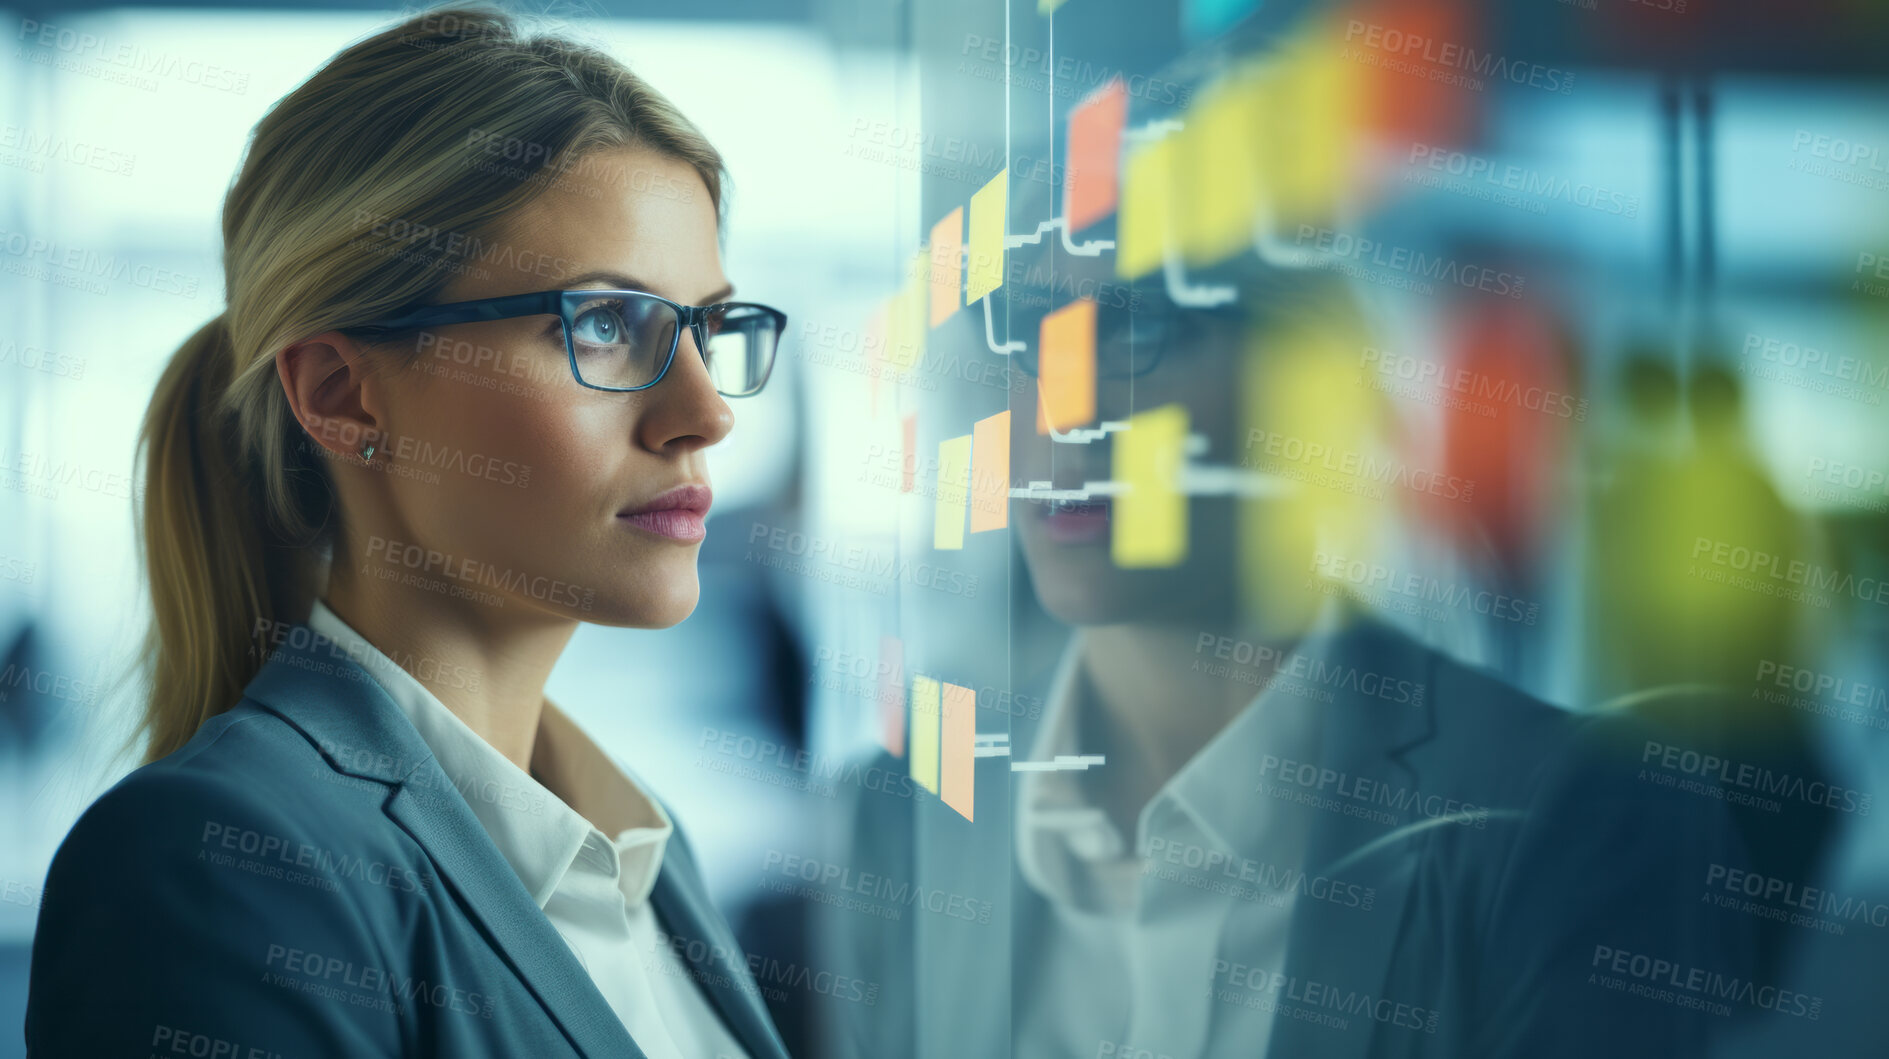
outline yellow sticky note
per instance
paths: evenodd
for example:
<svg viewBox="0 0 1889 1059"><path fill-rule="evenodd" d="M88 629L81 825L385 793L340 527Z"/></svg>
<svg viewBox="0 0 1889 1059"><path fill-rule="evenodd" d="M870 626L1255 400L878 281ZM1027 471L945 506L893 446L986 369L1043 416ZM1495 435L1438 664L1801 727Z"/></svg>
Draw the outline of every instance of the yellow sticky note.
<svg viewBox="0 0 1889 1059"><path fill-rule="evenodd" d="M1006 166L970 199L968 252L966 270L965 305L972 304L1002 286L1004 271L1004 243L1007 221L1007 189L1008 171Z"/></svg>
<svg viewBox="0 0 1889 1059"><path fill-rule="evenodd" d="M940 795L946 804L957 811L968 821L973 819L974 792L975 722L975 690L945 682L942 686L942 707L940 715L942 769Z"/></svg>
<svg viewBox="0 0 1889 1059"><path fill-rule="evenodd" d="M1201 266L1213 265L1246 249L1251 243L1262 189L1260 138L1264 111L1256 77L1233 75L1216 84L1187 110L1184 130L1178 134L1175 178L1186 190L1174 198L1176 241L1188 263Z"/></svg>
<svg viewBox="0 0 1889 1059"><path fill-rule="evenodd" d="M897 369L912 369L921 360L928 329L925 324L926 304L925 254L920 250L911 263L904 286L894 296L888 313L889 337L886 361Z"/></svg>
<svg viewBox="0 0 1889 1059"><path fill-rule="evenodd" d="M1362 120L1364 83L1369 69L1342 58L1343 41L1331 25L1315 21L1282 51L1275 105L1271 109L1278 133L1267 156L1275 160L1267 176L1280 226L1329 222L1356 172L1351 160Z"/></svg>
<svg viewBox="0 0 1889 1059"><path fill-rule="evenodd" d="M932 228L930 244L930 302L929 325L935 328L945 321L959 306L959 290L961 274L960 258L963 250L963 206L952 210Z"/></svg>
<svg viewBox="0 0 1889 1059"><path fill-rule="evenodd" d="M971 533L1006 527L1010 480L1009 457L1011 411L1006 410L975 422L972 435L972 473L971 504L969 519Z"/></svg>
<svg viewBox="0 0 1889 1059"><path fill-rule="evenodd" d="M1164 258L1168 230L1176 140L1170 136L1151 142L1129 154L1123 167L1116 254L1116 273L1122 279L1135 279L1161 266Z"/></svg>
<svg viewBox="0 0 1889 1059"><path fill-rule="evenodd" d="M909 773L913 781L936 795L939 789L939 759L941 720L941 687L939 681L922 675L914 675L910 699L911 708Z"/></svg>
<svg viewBox="0 0 1889 1059"><path fill-rule="evenodd" d="M1130 416L1128 429L1114 435L1111 478L1127 487L1112 497L1112 560L1122 568L1172 567L1185 558L1187 543L1187 495L1180 489L1189 421L1186 407L1176 402Z"/></svg>
<svg viewBox="0 0 1889 1059"><path fill-rule="evenodd" d="M1052 428L1060 432L1087 425L1095 416L1095 344L1097 303L1084 297L1044 317L1039 333L1038 434L1048 434Z"/></svg>
<svg viewBox="0 0 1889 1059"><path fill-rule="evenodd" d="M941 550L959 550L964 546L966 512L972 436L967 434L940 441L939 464L934 530L934 547Z"/></svg>

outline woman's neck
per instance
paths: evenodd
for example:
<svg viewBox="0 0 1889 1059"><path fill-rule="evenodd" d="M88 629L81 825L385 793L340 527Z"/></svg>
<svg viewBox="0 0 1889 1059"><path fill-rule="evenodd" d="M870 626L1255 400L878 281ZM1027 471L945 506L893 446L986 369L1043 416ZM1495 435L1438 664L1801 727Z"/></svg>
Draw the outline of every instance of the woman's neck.
<svg viewBox="0 0 1889 1059"><path fill-rule="evenodd" d="M520 608L502 610L372 578L357 577L352 564L336 563L323 599L340 619L417 679L466 725L522 770L529 770L544 705L544 688L550 673L575 631L577 621Z"/></svg>

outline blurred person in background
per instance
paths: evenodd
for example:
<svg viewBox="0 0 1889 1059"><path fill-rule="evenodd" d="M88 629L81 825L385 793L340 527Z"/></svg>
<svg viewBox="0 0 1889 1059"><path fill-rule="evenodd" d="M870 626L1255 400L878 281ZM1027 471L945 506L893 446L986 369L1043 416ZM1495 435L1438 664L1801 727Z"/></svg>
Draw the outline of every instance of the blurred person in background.
<svg viewBox="0 0 1889 1059"><path fill-rule="evenodd" d="M893 922L835 909L823 924L837 960L887 985L875 1008L828 1030L833 1054L1080 1056L1699 1056L1709 1050L1714 1016L1644 995L1643 966L1749 981L1750 937L1699 907L1700 881L1740 843L1717 802L1646 781L1642 756L1672 738L1639 717L1569 714L1428 646L1370 610L1407 599L1386 584L1451 577L1444 566L1394 560L1401 489L1430 490L1412 473L1378 491L1360 468L1371 460L1421 473L1415 449L1385 452L1387 405L1360 368L1363 351L1395 346L1374 338L1343 279L1324 269L1278 269L1250 259L1237 270L1237 302L1206 310L1170 302L1157 279L1118 299L1109 259L1061 254L1052 237L1013 253L1009 335L1035 345L1042 315L1074 300L1019 310L1016 277L1042 274L1095 300L1096 423L1179 405L1204 445L1184 462L1239 470L1255 494L1205 488L1185 497L1185 555L1173 565L1125 570L1111 554L1115 500L1017 501L1011 515L1030 585L1045 612L1072 629L1050 681L1040 725L1016 718L1010 740L1016 760L1099 754L1106 764L1082 770L1017 772L1008 792L980 797L975 825L914 820L935 807L862 792L842 862L850 870L948 895L994 895L995 912L977 923L917 914ZM1038 387L1013 387L1011 481L1069 489L1115 478L1117 436L1058 443L1034 431ZM1025 188L1016 216L1048 215ZM1517 621L1511 599L1483 617ZM1027 349L1014 364L1036 375L1038 359ZM1395 567L1385 582L1352 570ZM1477 620L1452 608L1436 621Z"/></svg>
<svg viewBox="0 0 1889 1059"><path fill-rule="evenodd" d="M144 763L91 805L61 844L49 874L33 949L25 1038L36 1057L221 1051L312 1056L785 1056L738 946L708 897L688 844L661 801L543 696L544 683L579 622L661 629L687 618L698 600L696 560L710 498L703 453L734 426L727 398L754 395L766 382L784 315L762 304L735 302L720 260L724 168L719 154L663 96L599 48L527 26L493 6L432 9L347 48L271 109L256 128L223 210L227 310L187 340L164 373L144 424L143 546L153 605Z"/></svg>

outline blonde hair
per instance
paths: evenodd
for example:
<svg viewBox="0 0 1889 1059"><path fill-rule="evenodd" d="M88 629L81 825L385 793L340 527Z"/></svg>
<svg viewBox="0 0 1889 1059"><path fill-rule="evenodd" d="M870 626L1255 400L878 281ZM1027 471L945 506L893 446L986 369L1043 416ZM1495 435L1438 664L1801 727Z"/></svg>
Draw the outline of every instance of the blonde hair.
<svg viewBox="0 0 1889 1059"><path fill-rule="evenodd" d="M720 223L724 174L720 154L668 100L603 50L481 2L431 9L345 49L270 109L253 132L222 213L227 310L194 333L170 358L143 423L138 444L145 479L139 531L154 616L139 659L150 692L134 738L146 737L145 762L159 759L186 744L203 722L233 706L268 656L274 627L307 619L323 556L334 544L335 501L319 451L293 416L274 366L276 351L323 330L352 328L406 306L434 299L504 228L505 219L598 149L636 144L684 162L701 175Z"/></svg>

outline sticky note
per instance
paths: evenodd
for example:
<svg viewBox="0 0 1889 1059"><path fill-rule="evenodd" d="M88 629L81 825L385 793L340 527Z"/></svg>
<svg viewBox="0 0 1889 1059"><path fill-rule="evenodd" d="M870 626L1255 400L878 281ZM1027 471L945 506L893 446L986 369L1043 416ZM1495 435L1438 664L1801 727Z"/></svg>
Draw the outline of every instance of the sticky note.
<svg viewBox="0 0 1889 1059"><path fill-rule="evenodd" d="M967 434L940 441L939 448L937 494L934 528L934 547L941 550L956 550L964 547L965 525L972 436Z"/></svg>
<svg viewBox="0 0 1889 1059"><path fill-rule="evenodd" d="M1344 59L1341 50L1344 46L1335 29L1314 21L1282 50L1278 101L1272 110L1279 132L1269 156L1275 160L1267 176L1280 226L1328 222L1357 174L1350 158L1361 126L1366 69Z"/></svg>
<svg viewBox="0 0 1889 1059"><path fill-rule="evenodd" d="M1038 362L1038 433L1062 432L1089 424L1095 415L1095 363L1096 303L1084 297L1046 316L1040 328Z"/></svg>
<svg viewBox="0 0 1889 1059"><path fill-rule="evenodd" d="M879 677L877 699L882 747L895 756L905 756L905 691L903 677L903 641L895 636L881 636Z"/></svg>
<svg viewBox="0 0 1889 1059"><path fill-rule="evenodd" d="M1151 142L1131 152L1124 162L1121 182L1116 255L1116 273L1123 279L1138 278L1161 266L1164 259L1172 192L1171 181L1174 165L1175 139L1169 136Z"/></svg>
<svg viewBox="0 0 1889 1059"><path fill-rule="evenodd" d="M930 243L930 302L929 325L935 328L945 321L959 306L959 290L961 275L960 259L963 251L963 206L952 210L932 228Z"/></svg>
<svg viewBox="0 0 1889 1059"><path fill-rule="evenodd" d="M914 782L935 794L939 791L941 689L939 681L923 675L914 675L910 694L911 712L909 773Z"/></svg>
<svg viewBox="0 0 1889 1059"><path fill-rule="evenodd" d="M1007 189L1008 171L1006 166L972 197L970 202L968 251L966 269L965 304L973 304L1002 285L1004 270L1004 244L1007 221Z"/></svg>
<svg viewBox="0 0 1889 1059"><path fill-rule="evenodd" d="M901 295L901 339L893 364L902 369L914 368L922 359L928 328L926 322L927 316L929 260L927 252L923 248L914 254L908 266L905 285Z"/></svg>
<svg viewBox="0 0 1889 1059"><path fill-rule="evenodd" d="M967 821L973 819L974 791L975 724L975 693L973 689L945 682L942 687L941 732L940 740L942 764L940 795L946 804L960 813Z"/></svg>
<svg viewBox="0 0 1889 1059"><path fill-rule="evenodd" d="M1006 410L974 422L972 435L970 533L1006 527L1010 483L1009 456L1010 411Z"/></svg>
<svg viewBox="0 0 1889 1059"><path fill-rule="evenodd" d="M1116 493L1111 499L1112 560L1122 568L1171 567L1185 558L1187 541L1187 495L1180 489L1189 423L1186 406L1176 402L1133 415L1126 430L1113 435L1111 480L1125 484L1125 491Z"/></svg>
<svg viewBox="0 0 1889 1059"><path fill-rule="evenodd" d="M1186 190L1174 198L1175 241L1189 265L1209 266L1243 251L1251 244L1263 188L1260 134L1266 118L1260 78L1248 74L1228 76L1212 87L1188 109L1184 131L1177 134L1175 181Z"/></svg>
<svg viewBox="0 0 1889 1059"><path fill-rule="evenodd" d="M1123 128L1127 117L1127 93L1122 78L1118 75L1080 104L1069 119L1068 156L1065 171L1063 212L1067 229L1072 233L1106 217L1115 210L1118 196L1118 168Z"/></svg>
<svg viewBox="0 0 1889 1059"><path fill-rule="evenodd" d="M908 493L914 491L917 456L917 413L908 413L902 419L902 459L901 492Z"/></svg>

